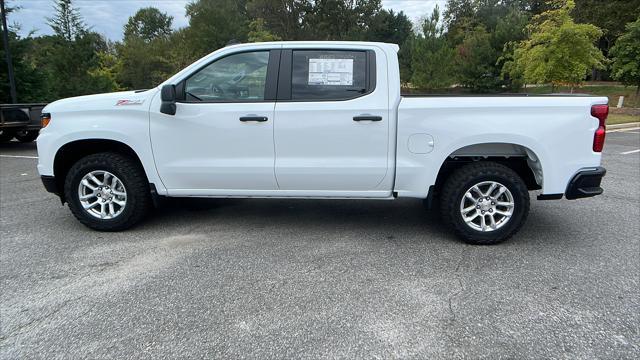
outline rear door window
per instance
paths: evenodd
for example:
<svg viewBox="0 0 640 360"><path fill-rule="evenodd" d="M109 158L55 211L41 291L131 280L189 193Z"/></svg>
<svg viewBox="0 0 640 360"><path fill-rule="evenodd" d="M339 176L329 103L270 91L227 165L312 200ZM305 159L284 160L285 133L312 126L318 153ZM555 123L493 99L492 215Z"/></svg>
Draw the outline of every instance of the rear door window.
<svg viewBox="0 0 640 360"><path fill-rule="evenodd" d="M294 50L292 54L291 100L303 101L324 100L346 100L358 97L368 92L367 69L367 53L363 51L321 50Z"/></svg>

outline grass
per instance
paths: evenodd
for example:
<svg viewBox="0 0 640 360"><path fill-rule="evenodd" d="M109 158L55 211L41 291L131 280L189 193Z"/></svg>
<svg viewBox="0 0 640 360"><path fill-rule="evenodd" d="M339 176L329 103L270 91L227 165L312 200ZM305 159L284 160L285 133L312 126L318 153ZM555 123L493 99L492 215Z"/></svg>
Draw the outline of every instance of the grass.
<svg viewBox="0 0 640 360"><path fill-rule="evenodd" d="M623 108L640 108L640 96L636 96L636 87L620 85L619 83L611 82L586 82L583 86L575 87L572 93L578 93L595 95L600 96L608 96L610 107L615 107L618 103L619 96L625 96ZM403 88L401 92L409 94L413 93L420 94L460 94L458 95L472 94L473 92L469 89L457 87L442 89L423 89ZM543 85L535 86L535 85L519 91L523 93L536 94L551 94L551 85ZM572 88L565 86L555 88L554 93L570 93ZM501 91L493 93L499 95ZM507 90L501 92L512 92Z"/></svg>
<svg viewBox="0 0 640 360"><path fill-rule="evenodd" d="M616 106L618 103L619 96L625 96L623 107L638 108L640 107L640 97L636 95L636 87L613 84L608 84L599 82L601 83L588 83L583 86L575 87L573 91L575 93L582 93L603 96L607 96L609 99L609 106ZM551 93L551 85L543 85L545 86L529 87L526 90L527 93L536 94L544 94ZM555 93L568 93L572 90L570 87L562 86L555 89Z"/></svg>
<svg viewBox="0 0 640 360"><path fill-rule="evenodd" d="M620 124L634 122L640 122L640 116L629 115L623 114L609 114L607 121L606 120L607 125Z"/></svg>

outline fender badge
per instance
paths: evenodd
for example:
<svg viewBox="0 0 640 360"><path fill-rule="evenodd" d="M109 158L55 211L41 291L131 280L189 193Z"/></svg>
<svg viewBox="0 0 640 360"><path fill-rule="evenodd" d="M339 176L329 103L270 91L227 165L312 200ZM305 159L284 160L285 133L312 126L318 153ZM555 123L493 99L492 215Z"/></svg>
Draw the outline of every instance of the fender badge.
<svg viewBox="0 0 640 360"><path fill-rule="evenodd" d="M145 102L144 101L143 99L131 100L126 99L122 100L118 100L115 106L119 106L136 105L141 105Z"/></svg>

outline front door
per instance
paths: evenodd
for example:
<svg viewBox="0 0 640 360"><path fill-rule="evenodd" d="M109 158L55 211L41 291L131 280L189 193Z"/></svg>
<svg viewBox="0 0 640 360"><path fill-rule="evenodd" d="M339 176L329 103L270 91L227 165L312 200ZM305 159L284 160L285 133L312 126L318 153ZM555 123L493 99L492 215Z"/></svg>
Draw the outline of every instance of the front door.
<svg viewBox="0 0 640 360"><path fill-rule="evenodd" d="M175 116L159 113L159 94L151 106L150 131L153 151L158 172L170 195L243 195L255 190L277 190L274 172L274 145L273 141L275 97L265 96L267 84L276 75L279 58L279 50L235 53L216 60L199 70L177 85L178 101ZM275 62L275 70L268 65Z"/></svg>

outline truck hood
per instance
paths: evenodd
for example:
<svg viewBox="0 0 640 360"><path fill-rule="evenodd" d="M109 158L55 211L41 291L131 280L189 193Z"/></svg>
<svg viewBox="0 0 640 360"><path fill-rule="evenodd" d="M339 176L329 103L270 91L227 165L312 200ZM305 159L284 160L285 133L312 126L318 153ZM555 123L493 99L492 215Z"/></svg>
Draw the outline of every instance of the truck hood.
<svg viewBox="0 0 640 360"><path fill-rule="evenodd" d="M154 88L149 90L139 91L141 90L109 93L91 95L74 97L58 100L47 105L42 111L48 113L86 111L98 111L124 109L129 109L133 108L138 109L147 109L152 97L157 93L158 89Z"/></svg>

